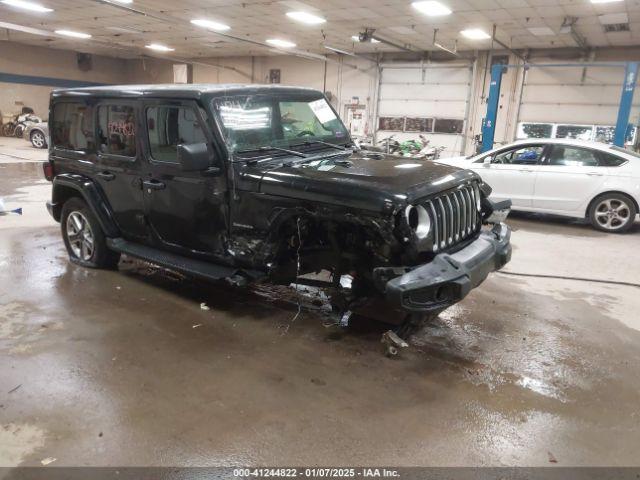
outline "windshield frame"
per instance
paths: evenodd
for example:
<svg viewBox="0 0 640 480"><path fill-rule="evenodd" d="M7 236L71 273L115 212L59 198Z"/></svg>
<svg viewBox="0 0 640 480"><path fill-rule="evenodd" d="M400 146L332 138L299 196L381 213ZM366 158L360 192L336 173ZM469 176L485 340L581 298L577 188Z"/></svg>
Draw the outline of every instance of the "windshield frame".
<svg viewBox="0 0 640 480"><path fill-rule="evenodd" d="M345 146L353 143L349 130L334 107L322 92L301 90L302 91L293 91L235 92L227 94L223 93L211 97L207 103L219 133L222 143L227 151L231 161L245 161L239 150L257 151L260 147L276 147L293 150L297 150L306 141L313 143L317 141L329 143L338 146ZM324 100L335 116L344 132L344 137L338 137L334 135L316 136L305 136L297 138L281 139L268 143L252 145L239 144L234 147L230 143L226 128L219 110L219 103L231 99L248 99L259 98L268 100L278 110L280 102L304 102L308 103L319 100ZM273 121L282 121L279 113L274 116L274 108L271 113ZM324 148L334 150L329 146L324 146Z"/></svg>

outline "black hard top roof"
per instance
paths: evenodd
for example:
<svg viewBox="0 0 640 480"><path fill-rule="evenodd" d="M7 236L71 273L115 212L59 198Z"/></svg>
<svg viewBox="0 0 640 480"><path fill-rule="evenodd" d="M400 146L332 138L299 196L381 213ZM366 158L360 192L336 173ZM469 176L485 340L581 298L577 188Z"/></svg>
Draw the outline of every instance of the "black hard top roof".
<svg viewBox="0 0 640 480"><path fill-rule="evenodd" d="M86 87L54 90L52 94L54 98L71 96L86 97L139 98L143 97L200 98L204 96L215 96L286 93L313 93L323 95L320 91L311 88L273 85L249 84L154 84L150 85L129 85Z"/></svg>

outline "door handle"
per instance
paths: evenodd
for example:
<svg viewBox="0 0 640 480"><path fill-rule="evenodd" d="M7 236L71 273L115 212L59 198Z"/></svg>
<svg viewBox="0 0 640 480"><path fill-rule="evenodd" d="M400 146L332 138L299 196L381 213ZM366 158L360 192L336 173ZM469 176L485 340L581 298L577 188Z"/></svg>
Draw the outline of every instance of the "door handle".
<svg viewBox="0 0 640 480"><path fill-rule="evenodd" d="M97 175L98 177L106 181L111 181L115 179L115 174L112 173L108 171L98 172Z"/></svg>
<svg viewBox="0 0 640 480"><path fill-rule="evenodd" d="M603 174L598 172L588 172L587 175L592 176L603 176Z"/></svg>
<svg viewBox="0 0 640 480"><path fill-rule="evenodd" d="M166 187L165 183L155 180L147 180L143 181L143 187L150 190L162 190Z"/></svg>
<svg viewBox="0 0 640 480"><path fill-rule="evenodd" d="M521 169L523 170L519 170L520 172L527 173L533 173L533 170L525 169Z"/></svg>

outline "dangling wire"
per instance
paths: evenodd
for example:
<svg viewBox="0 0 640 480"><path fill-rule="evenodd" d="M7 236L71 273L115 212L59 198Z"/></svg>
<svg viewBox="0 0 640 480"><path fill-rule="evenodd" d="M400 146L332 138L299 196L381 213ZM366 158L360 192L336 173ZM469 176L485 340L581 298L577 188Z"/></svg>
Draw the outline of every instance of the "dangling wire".
<svg viewBox="0 0 640 480"><path fill-rule="evenodd" d="M296 281L295 286L297 306L297 311L295 315L289 324L287 324L283 332L283 335L287 333L289 329L291 324L297 320L301 313L302 306L301 301L301 296L299 290L299 286L297 282L300 275L301 263L300 251L302 242L301 237L300 221L300 217L297 217L296 222L298 242L296 253Z"/></svg>

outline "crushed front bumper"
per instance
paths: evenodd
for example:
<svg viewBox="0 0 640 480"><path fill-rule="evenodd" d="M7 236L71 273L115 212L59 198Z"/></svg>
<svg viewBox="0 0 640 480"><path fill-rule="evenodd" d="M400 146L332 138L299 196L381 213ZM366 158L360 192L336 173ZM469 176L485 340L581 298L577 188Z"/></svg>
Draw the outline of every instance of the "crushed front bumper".
<svg viewBox="0 0 640 480"><path fill-rule="evenodd" d="M443 253L438 255L428 264L414 268L409 271L386 282L384 290L387 300L392 305L411 312L429 312L442 309L459 302L474 288L481 284L491 272L498 270L510 261L512 249L510 243L511 229L501 222L489 230L483 231L475 241L457 252L452 254ZM389 269L381 268L374 271L374 277L383 278L389 275Z"/></svg>

